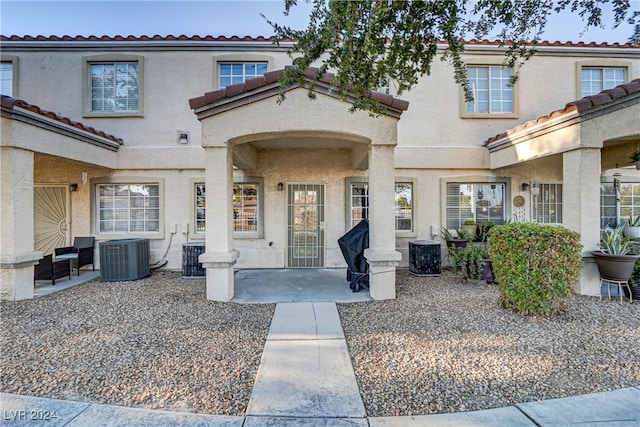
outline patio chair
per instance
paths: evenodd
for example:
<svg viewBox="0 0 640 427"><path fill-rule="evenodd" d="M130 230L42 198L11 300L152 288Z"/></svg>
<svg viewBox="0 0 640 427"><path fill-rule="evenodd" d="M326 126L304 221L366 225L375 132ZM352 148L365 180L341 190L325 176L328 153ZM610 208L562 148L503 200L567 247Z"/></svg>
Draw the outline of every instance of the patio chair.
<svg viewBox="0 0 640 427"><path fill-rule="evenodd" d="M34 282L37 280L51 280L53 286L55 284L55 280L67 276L71 279L70 263L69 259L54 260L52 255L50 254L43 257L34 267Z"/></svg>
<svg viewBox="0 0 640 427"><path fill-rule="evenodd" d="M71 269L78 269L78 275L79 277L81 267L91 264L93 271L95 271L94 258L94 237L75 237L73 246L68 247L56 248L55 253L57 259L70 259L71 263Z"/></svg>

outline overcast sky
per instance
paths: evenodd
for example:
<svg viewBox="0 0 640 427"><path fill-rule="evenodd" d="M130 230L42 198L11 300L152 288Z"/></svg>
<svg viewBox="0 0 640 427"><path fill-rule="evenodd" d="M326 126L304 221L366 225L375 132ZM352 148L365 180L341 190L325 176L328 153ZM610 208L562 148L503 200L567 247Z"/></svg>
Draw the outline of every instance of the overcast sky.
<svg viewBox="0 0 640 427"><path fill-rule="evenodd" d="M283 16L283 0L235 0L163 1L159 0L135 1L98 1L88 0L62 1L0 0L1 24L0 33L4 35L59 35L99 35L135 35L177 35L272 36L272 30L260 13L278 23L303 29L311 7L302 0L288 18ZM584 26L579 17L567 14L550 23L542 39L551 41L626 42L632 31L631 25L626 24L615 30L611 29L612 15L603 18L608 28L584 30ZM640 0L631 0L633 8L640 10Z"/></svg>

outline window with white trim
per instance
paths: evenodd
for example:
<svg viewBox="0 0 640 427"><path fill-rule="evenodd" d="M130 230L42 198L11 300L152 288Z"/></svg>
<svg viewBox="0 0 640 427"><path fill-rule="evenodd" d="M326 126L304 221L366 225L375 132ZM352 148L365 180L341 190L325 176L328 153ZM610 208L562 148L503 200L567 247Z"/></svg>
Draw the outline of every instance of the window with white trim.
<svg viewBox="0 0 640 427"><path fill-rule="evenodd" d="M466 113L511 113L514 111L513 104L513 87L511 82L512 70L510 67L497 66L469 66L467 69L467 76L474 100L466 102Z"/></svg>
<svg viewBox="0 0 640 427"><path fill-rule="evenodd" d="M98 210L98 231L103 234L150 233L156 233L160 231L160 188L158 184L97 184Z"/></svg>
<svg viewBox="0 0 640 427"><path fill-rule="evenodd" d="M447 229L456 229L461 228L466 219L470 218L475 220L479 224L487 221L499 224L505 222L505 210L504 205L506 185L503 183L446 183L446 214L445 225Z"/></svg>
<svg viewBox="0 0 640 427"><path fill-rule="evenodd" d="M0 94L1 94L13 97L13 63L10 61L2 61L0 64Z"/></svg>
<svg viewBox="0 0 640 427"><path fill-rule="evenodd" d="M634 182L620 182L620 219L622 222L628 220L630 216L635 217L640 215L640 183ZM600 188L600 205L601 209L600 216L600 228L603 229L607 226L615 227L616 223L616 194L613 182L602 182Z"/></svg>
<svg viewBox="0 0 640 427"><path fill-rule="evenodd" d="M258 232L259 211L258 200L258 183L234 183L233 190L233 216L234 232L249 232L254 233Z"/></svg>
<svg viewBox="0 0 640 427"><path fill-rule="evenodd" d="M139 112L139 66L138 62L101 62L101 63L89 63L89 112Z"/></svg>
<svg viewBox="0 0 640 427"><path fill-rule="evenodd" d="M206 198L205 183L195 183L195 192L194 196L195 204L195 233L204 233L206 230Z"/></svg>
<svg viewBox="0 0 640 427"><path fill-rule="evenodd" d="M220 62L218 65L218 86L220 89L230 85L243 82L248 79L260 76L267 72L268 66L267 62Z"/></svg>
<svg viewBox="0 0 640 427"><path fill-rule="evenodd" d="M408 232L413 231L413 182L395 182L395 230L399 232ZM360 221L369 217L369 207L368 182L351 182L349 185L349 204L348 211L350 214L350 226L354 228Z"/></svg>
<svg viewBox="0 0 640 427"><path fill-rule="evenodd" d="M233 184L232 206L233 204L233 229L235 237L256 238L260 236L261 230L262 215L261 198L261 184L257 182L238 182ZM195 183L194 190L195 233L206 233L206 194L205 183Z"/></svg>
<svg viewBox="0 0 640 427"><path fill-rule="evenodd" d="M582 67L581 72L581 96L583 97L597 94L603 90L613 88L621 84L626 83L626 67Z"/></svg>
<svg viewBox="0 0 640 427"><path fill-rule="evenodd" d="M368 219L369 213L369 207L368 184L365 182L355 182L350 184L349 195L350 193L350 214L351 222L350 220L351 227L356 226L362 219Z"/></svg>
<svg viewBox="0 0 640 427"><path fill-rule="evenodd" d="M412 201L413 197L413 184L410 182L395 182L395 231L413 231L413 205Z"/></svg>
<svg viewBox="0 0 640 427"><path fill-rule="evenodd" d="M532 211L531 215L533 220L539 223L550 224L558 224L562 223L562 184L558 183L538 183L530 190L532 201Z"/></svg>

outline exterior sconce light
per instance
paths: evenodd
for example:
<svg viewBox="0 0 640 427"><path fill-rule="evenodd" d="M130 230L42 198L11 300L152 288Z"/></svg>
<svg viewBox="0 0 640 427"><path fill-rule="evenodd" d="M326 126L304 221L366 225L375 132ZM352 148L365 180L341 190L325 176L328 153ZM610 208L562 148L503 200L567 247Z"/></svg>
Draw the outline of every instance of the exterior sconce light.
<svg viewBox="0 0 640 427"><path fill-rule="evenodd" d="M71 192L73 192L77 191L78 185L77 183L74 183L69 185L69 191Z"/></svg>
<svg viewBox="0 0 640 427"><path fill-rule="evenodd" d="M181 144L188 144L189 140L189 134L186 132L179 131L178 134L178 142Z"/></svg>
<svg viewBox="0 0 640 427"><path fill-rule="evenodd" d="M522 183L521 187L522 191L528 191L529 189L529 184L527 183Z"/></svg>
<svg viewBox="0 0 640 427"><path fill-rule="evenodd" d="M531 194L533 197L537 197L539 194L539 190L540 190L537 184L533 183L531 187Z"/></svg>
<svg viewBox="0 0 640 427"><path fill-rule="evenodd" d="M283 191L284 187L284 184L282 183L278 183L277 186L277 190L279 191Z"/></svg>

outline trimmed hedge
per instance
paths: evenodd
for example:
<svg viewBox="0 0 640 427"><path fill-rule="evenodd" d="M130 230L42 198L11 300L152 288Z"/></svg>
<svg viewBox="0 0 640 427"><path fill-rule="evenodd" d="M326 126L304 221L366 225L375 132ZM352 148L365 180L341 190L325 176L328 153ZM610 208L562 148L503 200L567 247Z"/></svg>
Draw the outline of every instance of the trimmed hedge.
<svg viewBox="0 0 640 427"><path fill-rule="evenodd" d="M488 239L493 270L500 292L500 303L503 307L510 308L523 315L532 315L536 314L547 315L557 313L565 306L571 293L571 285L577 282L580 276L582 260L582 247L579 233L561 227L532 223L510 223L493 227Z"/></svg>

